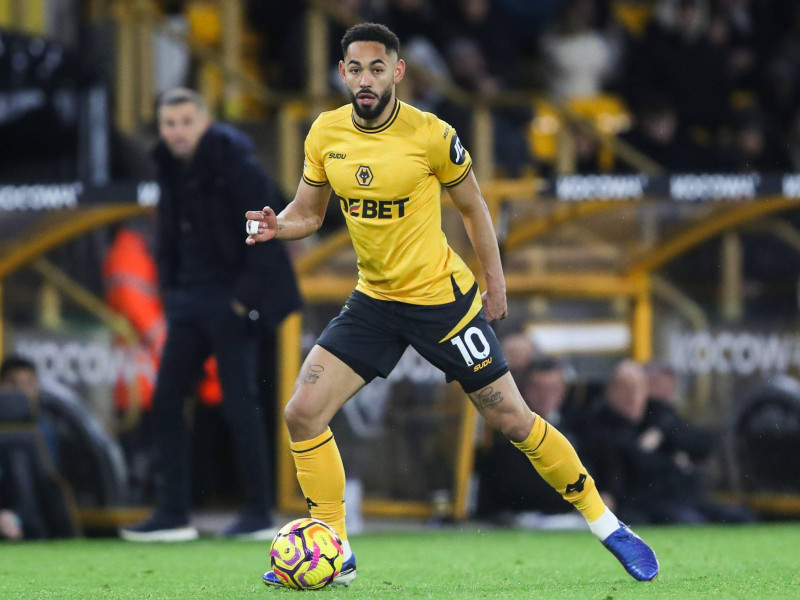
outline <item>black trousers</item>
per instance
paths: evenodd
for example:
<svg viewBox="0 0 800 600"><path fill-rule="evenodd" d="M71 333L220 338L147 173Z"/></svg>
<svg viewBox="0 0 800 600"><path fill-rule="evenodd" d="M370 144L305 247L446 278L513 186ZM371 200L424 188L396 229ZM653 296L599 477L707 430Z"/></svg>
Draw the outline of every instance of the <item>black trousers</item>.
<svg viewBox="0 0 800 600"><path fill-rule="evenodd" d="M271 510L271 487L265 416L259 402L257 390L258 356L258 336L255 322L234 313L231 307L232 296L225 288L203 288L173 291L166 300L167 337L157 378L152 409L158 510L180 517L187 517L190 509L190 464L188 435L185 414L185 400L193 393L202 373L203 363L213 353L217 358L223 395L222 410L233 440L238 472L243 483L246 501L245 514L269 517Z"/></svg>

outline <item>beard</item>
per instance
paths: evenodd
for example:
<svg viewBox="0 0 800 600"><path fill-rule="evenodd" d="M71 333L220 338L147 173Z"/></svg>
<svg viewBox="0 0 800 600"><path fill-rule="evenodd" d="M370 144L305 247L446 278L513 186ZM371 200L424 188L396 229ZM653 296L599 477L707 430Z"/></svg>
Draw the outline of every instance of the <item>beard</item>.
<svg viewBox="0 0 800 600"><path fill-rule="evenodd" d="M391 99L392 91L390 87L378 97L378 101L373 106L361 106L358 102L357 95L366 91L361 89L357 94L350 93L351 102L356 113L361 119L370 120L377 118L387 106ZM370 90L369 93L375 93Z"/></svg>

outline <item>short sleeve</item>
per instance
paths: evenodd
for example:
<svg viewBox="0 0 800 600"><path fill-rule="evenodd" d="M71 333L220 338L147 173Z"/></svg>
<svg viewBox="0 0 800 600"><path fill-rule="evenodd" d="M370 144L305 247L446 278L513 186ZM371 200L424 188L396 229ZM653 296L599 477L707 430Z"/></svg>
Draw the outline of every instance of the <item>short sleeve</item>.
<svg viewBox="0 0 800 600"><path fill-rule="evenodd" d="M429 162L433 173L445 187L450 187L458 184L466 178L472 168L472 160L470 155L461 143L454 128L447 123L439 119L434 119L432 126L428 149Z"/></svg>
<svg viewBox="0 0 800 600"><path fill-rule="evenodd" d="M322 161L322 157L319 149L318 138L319 134L315 122L312 126L305 140L304 147L304 163L302 179L311 186L320 187L328 183L328 179Z"/></svg>

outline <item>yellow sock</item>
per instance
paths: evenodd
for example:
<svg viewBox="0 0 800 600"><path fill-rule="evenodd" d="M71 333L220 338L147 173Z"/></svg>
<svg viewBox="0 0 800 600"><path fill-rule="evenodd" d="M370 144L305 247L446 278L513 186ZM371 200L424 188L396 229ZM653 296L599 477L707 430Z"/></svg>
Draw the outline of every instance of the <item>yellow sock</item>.
<svg viewBox="0 0 800 600"><path fill-rule="evenodd" d="M347 540L344 497L345 487L345 475L343 463L336 442L329 427L324 433L310 440L298 442L290 442L290 447L295 462L299 484L308 504L311 516L328 524L335 530L343 541Z"/></svg>
<svg viewBox="0 0 800 600"><path fill-rule="evenodd" d="M596 521L605 513L606 507L597 490L593 479L582 464L575 450L568 440L554 427L537 414L532 429L525 441L517 443L511 442L527 456L540 476L569 502L590 522Z"/></svg>

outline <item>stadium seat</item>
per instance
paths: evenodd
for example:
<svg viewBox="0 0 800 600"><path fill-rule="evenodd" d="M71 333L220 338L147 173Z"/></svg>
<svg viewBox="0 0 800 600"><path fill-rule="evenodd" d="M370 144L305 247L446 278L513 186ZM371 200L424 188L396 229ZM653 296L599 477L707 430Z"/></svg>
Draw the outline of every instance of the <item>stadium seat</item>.
<svg viewBox="0 0 800 600"><path fill-rule="evenodd" d="M564 126L562 115L563 111L572 116L584 119L591 123L601 135L614 136L629 129L631 122L630 111L620 96L610 94L596 96L572 98L561 110L548 100L541 97L534 102L534 115L529 128L529 141L531 149L538 161L546 163L555 163L558 153L558 137ZM614 157L610 155L611 149L603 147L600 154L598 169L606 171L613 167Z"/></svg>
<svg viewBox="0 0 800 600"><path fill-rule="evenodd" d="M785 375L778 375L762 381L747 389L737 401L729 431L732 462L737 472L737 478L745 491L753 493L774 493L800 495L800 381Z"/></svg>
<svg viewBox="0 0 800 600"><path fill-rule="evenodd" d="M653 15L656 3L652 0L614 0L611 5L611 14L615 21L621 24L627 32L636 37L643 35Z"/></svg>
<svg viewBox="0 0 800 600"><path fill-rule="evenodd" d="M40 399L42 413L53 424L56 434L59 457L59 469L72 487L79 506L103 507L124 504L128 499L128 471L122 451L116 440L110 436L99 421L79 398L69 394L67 390L54 388L43 381L43 392Z"/></svg>
<svg viewBox="0 0 800 600"><path fill-rule="evenodd" d="M204 45L214 46L220 43L222 33L222 29L219 8L216 2L205 0L194 0L189 2L186 11L186 16L190 26L191 37L197 42Z"/></svg>

